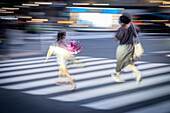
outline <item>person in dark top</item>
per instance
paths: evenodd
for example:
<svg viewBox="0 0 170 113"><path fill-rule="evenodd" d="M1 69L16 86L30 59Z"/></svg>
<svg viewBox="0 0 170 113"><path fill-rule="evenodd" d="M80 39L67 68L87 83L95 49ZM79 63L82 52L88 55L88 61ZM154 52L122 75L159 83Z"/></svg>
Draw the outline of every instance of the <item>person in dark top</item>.
<svg viewBox="0 0 170 113"><path fill-rule="evenodd" d="M121 27L117 30L116 36L115 34L114 40L119 40L120 42L117 48L116 55L117 62L116 71L116 75L112 74L111 75L114 80L114 81L119 82L123 82L125 81L119 78L119 77L122 69L127 66L128 67L136 74L136 80L138 84L141 80L142 79L141 74L136 68L134 64L133 63L134 59L133 61L134 44L134 39L136 36L134 29L135 31L136 29L131 22L131 19L128 17L123 15L122 17L121 15L119 19L121 23Z"/></svg>

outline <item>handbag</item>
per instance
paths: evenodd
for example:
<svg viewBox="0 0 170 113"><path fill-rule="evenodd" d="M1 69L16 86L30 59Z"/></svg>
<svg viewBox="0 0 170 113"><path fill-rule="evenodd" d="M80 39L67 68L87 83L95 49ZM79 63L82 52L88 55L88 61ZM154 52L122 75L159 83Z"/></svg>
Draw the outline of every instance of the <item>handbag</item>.
<svg viewBox="0 0 170 113"><path fill-rule="evenodd" d="M135 57L140 58L141 58L141 56L144 52L144 50L141 43L138 35L136 30L135 29L134 25L132 24L133 25L136 36L137 39L135 44L134 45L134 53L133 53Z"/></svg>
<svg viewBox="0 0 170 113"><path fill-rule="evenodd" d="M138 43L134 45L134 56L141 58L141 56L144 52L144 50L141 44L142 43Z"/></svg>

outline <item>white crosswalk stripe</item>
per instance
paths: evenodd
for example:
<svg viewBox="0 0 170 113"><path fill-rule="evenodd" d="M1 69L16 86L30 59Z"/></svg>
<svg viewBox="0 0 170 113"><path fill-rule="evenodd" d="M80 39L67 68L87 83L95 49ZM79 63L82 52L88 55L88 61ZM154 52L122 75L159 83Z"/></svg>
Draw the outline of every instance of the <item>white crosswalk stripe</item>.
<svg viewBox="0 0 170 113"><path fill-rule="evenodd" d="M168 113L170 110L170 106L169 108L170 104L170 100L168 101L162 102L155 105L148 106L141 109L139 109L132 111L126 113Z"/></svg>
<svg viewBox="0 0 170 113"><path fill-rule="evenodd" d="M170 65L163 63L151 63L140 61L138 61L134 64L138 64L137 68L140 70L144 79L140 85L136 85L134 78L134 74L131 73L129 69L124 69L125 73L120 76L127 82L118 84L114 82L110 75L112 73L113 73L116 66L116 60L104 58L94 58L86 56L77 56L78 61L84 63L78 64L73 64L68 66L68 71L76 81L77 87L77 91L71 92L67 91L72 85L61 85L59 86L55 85L59 73L58 68L55 57L52 57L45 65L44 63L45 57L35 57L31 58L15 59L4 61L0 61L0 88L17 90L21 90L22 93L33 95L48 95L48 99L52 100L70 102L79 102L79 105L85 107L102 110L116 109L133 104L145 101L150 99L157 98L168 95L170 95ZM168 108L163 103L161 104L151 105L146 107L146 110L142 109L138 109L132 110L132 113L141 113L144 111L148 112L153 111L157 108L154 106L158 106L161 108ZM119 93L128 92L132 91L131 93L123 94L119 96L110 96ZM163 85L156 86L161 83ZM142 96L146 94L148 96Z"/></svg>
<svg viewBox="0 0 170 113"><path fill-rule="evenodd" d="M58 75L58 72L48 72L46 73L34 74L30 75L15 77L8 78L0 80L0 84L15 82L30 80L44 78L50 77L54 77L55 75L55 78L57 73ZM115 67L115 64L108 64L108 65L92 66L93 67L81 68L83 69L78 68L70 70L69 71L71 74L81 72L86 72L95 70L99 69L97 70L103 69ZM147 69L147 67L151 67L150 68L166 65L168 64L147 64L145 65L140 66L140 69ZM96 73L97 75L101 75L96 72L89 77L92 77L90 78L95 77ZM88 73L86 73L84 74L88 76L81 76L87 78L90 74ZM113 72L113 69L110 70ZM29 71L31 71L30 69ZM102 72L104 72L103 70ZM109 73L111 73L110 71ZM79 76L78 74L77 76Z"/></svg>
<svg viewBox="0 0 170 113"><path fill-rule="evenodd" d="M1 77L12 76L18 74L26 74L39 72L46 71L54 71L55 69L55 72L58 68L57 64L55 61L54 63L42 64L38 64L31 67L35 67L35 66L38 67L43 67L41 68L35 69L31 69L31 72L29 69L21 71L17 71L7 72L1 74ZM112 60L107 60L101 59L105 61L87 62L89 63L79 64L78 66L82 66L86 65L87 66L99 64L106 63L113 63L116 61ZM98 59L90 58L92 59L88 59L88 61L98 60L102 60L100 59ZM84 59L82 60L78 60L81 62L87 61ZM76 66L78 65L73 65L70 67L78 67ZM51 66L53 67L48 67L48 68L44 66L48 66L46 65ZM25 67L23 68L27 68L29 67ZM31 66L31 65L29 66L30 68Z"/></svg>
<svg viewBox="0 0 170 113"><path fill-rule="evenodd" d="M61 96L53 97L50 99L65 101L79 101L87 99L96 97L110 94L119 92L133 89L146 86L151 85L158 82L158 83L162 82L169 81L170 77L169 79L169 75L168 77L163 79L163 80L161 79L162 81L158 80L161 78L155 80L156 81L152 81L151 83L152 78L151 80L150 78L148 82L147 79L144 81L143 81L142 85L138 86L133 83L135 82L128 82L124 84L121 84L117 86L113 85L115 84L107 86L98 88L85 91L73 93L66 95ZM108 90L111 89L113 90ZM91 95L88 95L89 94Z"/></svg>
<svg viewBox="0 0 170 113"><path fill-rule="evenodd" d="M46 57L35 57L35 58L22 58L22 59L11 59L11 60L4 60L4 61L0 61L1 67L3 67L3 66L10 66L10 65L14 65L15 62L22 62L22 63L25 62L26 63L26 61L38 60L38 62L41 62L44 61ZM80 56L76 58L88 58L88 56ZM57 58L55 56L51 56L49 60L51 59ZM7 65L2 65L3 63ZM9 62L10 64L8 64ZM33 63L31 62L31 63ZM7 63L7 64L6 64Z"/></svg>
<svg viewBox="0 0 170 113"><path fill-rule="evenodd" d="M9 71L13 70L22 69L35 68L42 66L46 66L49 65L47 66L52 65L50 64L45 65L42 60L41 63L41 64L34 65L36 64L32 65L19 66L15 67L17 66L13 67L5 68L1 68L1 72L4 71ZM88 59L88 61L97 60L102 60L106 58L96 58L94 59L93 57L92 59ZM83 59L85 60L80 60L83 61L87 61L87 59ZM52 64L57 65L57 63L52 63ZM33 61L32 61L33 63L35 62Z"/></svg>
<svg viewBox="0 0 170 113"><path fill-rule="evenodd" d="M125 95L115 98L110 98L103 100L91 103L80 105L83 106L84 106L97 109L112 109L127 105L139 102L140 101L142 101L150 99L157 97L163 96L169 94L170 94L169 90L166 90L170 88L170 86L168 85L164 86L162 86L157 88L149 89L150 90L141 91L130 94ZM146 96L143 95L148 95Z"/></svg>

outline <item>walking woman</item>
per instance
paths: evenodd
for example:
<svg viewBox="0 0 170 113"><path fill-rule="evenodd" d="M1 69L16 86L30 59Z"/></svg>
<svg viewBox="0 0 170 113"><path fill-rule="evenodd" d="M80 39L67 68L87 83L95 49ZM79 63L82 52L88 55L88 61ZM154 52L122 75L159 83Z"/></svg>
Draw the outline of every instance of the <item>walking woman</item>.
<svg viewBox="0 0 170 113"><path fill-rule="evenodd" d="M68 42L66 39L66 33L61 31L59 33L58 31L57 39L54 44L52 44L49 48L45 62L47 62L48 58L53 54L56 55L57 59L57 62L59 66L59 76L58 81L61 76L65 76L69 78L70 82L71 86L72 84L71 90L74 90L76 87L76 85L72 79L70 74L69 73L67 69L67 65L66 64L68 60L71 61L75 60L74 59L74 54L76 54L81 51L81 45L80 43L76 43ZM56 83L59 84L59 81ZM75 45L76 44L78 45Z"/></svg>
<svg viewBox="0 0 170 113"><path fill-rule="evenodd" d="M125 67L127 66L129 68L136 74L136 80L138 85L141 80L142 80L141 73L138 71L133 63L134 59L133 60L134 44L134 38L136 38L136 35L134 30L136 30L131 22L131 19L127 16L123 16L125 15L121 16L120 15L119 21L120 19L121 26L118 30L114 38L114 40L119 40L120 42L117 48L116 55L117 62L116 71L116 75L112 74L111 75L115 82L123 82L125 81L119 78L119 77L121 73L121 70Z"/></svg>

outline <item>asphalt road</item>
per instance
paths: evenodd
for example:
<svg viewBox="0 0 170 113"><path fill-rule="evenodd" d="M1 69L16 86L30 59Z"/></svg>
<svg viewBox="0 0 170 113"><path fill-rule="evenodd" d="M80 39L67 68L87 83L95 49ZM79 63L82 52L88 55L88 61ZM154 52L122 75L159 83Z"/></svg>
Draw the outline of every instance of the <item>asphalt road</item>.
<svg viewBox="0 0 170 113"><path fill-rule="evenodd" d="M118 42L114 42L112 38L98 37L98 35L93 35L92 38L84 39L79 39L83 44L83 51L77 55L78 60L84 62L80 66L74 65L70 65L68 69L72 76L76 80L77 86L77 90L73 91L68 91L70 86L66 85L58 86L55 85L58 67L55 62L55 58L53 56L47 64L43 64L48 46L52 41L31 41L15 48L11 53L17 53L29 50L35 52L41 51L42 55L30 55L22 57L22 56L10 59L5 61L0 61L1 74L0 79L0 113L72 113L118 113L122 113L126 112L133 113L148 113L152 112L157 113L169 113L170 111L169 105L170 105L170 56L170 36L141 36L141 39L145 52L141 59L136 62L137 68L143 73L143 80L140 85L136 85L134 78L131 76L133 75L127 68L122 76L127 81L124 83L115 83L109 75L114 72L115 66L115 53ZM40 42L44 46L40 46ZM86 67L80 68L82 65ZM102 36L107 35L107 32ZM92 35L88 35L89 38Z"/></svg>

